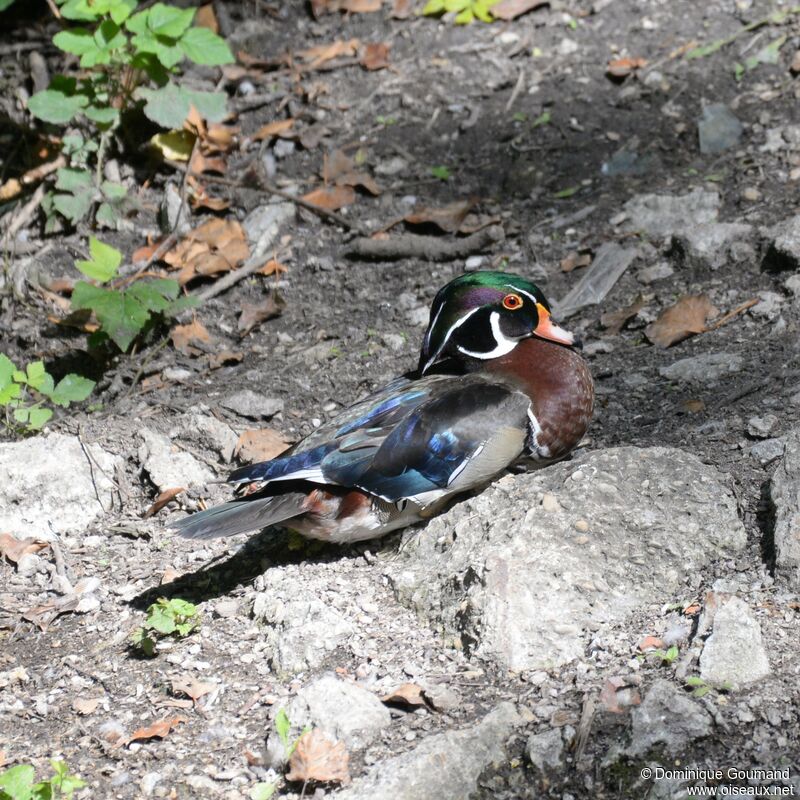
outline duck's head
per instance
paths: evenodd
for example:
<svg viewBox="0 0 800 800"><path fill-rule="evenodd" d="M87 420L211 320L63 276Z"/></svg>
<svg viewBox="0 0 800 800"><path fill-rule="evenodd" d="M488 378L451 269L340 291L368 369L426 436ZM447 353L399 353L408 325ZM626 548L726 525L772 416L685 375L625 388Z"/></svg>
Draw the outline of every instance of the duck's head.
<svg viewBox="0 0 800 800"><path fill-rule="evenodd" d="M535 284L519 276L505 272L479 271L465 274L454 279L439 290L431 306L430 319L420 355L419 371L422 376L437 363L447 358L489 360L509 353L524 339L534 336L566 346L575 345L575 336L552 323L549 303Z"/></svg>

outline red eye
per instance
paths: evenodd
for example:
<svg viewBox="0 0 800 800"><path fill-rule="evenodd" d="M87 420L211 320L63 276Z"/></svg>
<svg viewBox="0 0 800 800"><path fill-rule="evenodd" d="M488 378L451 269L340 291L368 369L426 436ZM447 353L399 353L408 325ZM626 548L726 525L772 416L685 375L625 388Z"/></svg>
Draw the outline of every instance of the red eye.
<svg viewBox="0 0 800 800"><path fill-rule="evenodd" d="M522 299L519 295L511 293L505 296L503 299L502 303L504 307L509 310L516 310L522 307L523 303Z"/></svg>

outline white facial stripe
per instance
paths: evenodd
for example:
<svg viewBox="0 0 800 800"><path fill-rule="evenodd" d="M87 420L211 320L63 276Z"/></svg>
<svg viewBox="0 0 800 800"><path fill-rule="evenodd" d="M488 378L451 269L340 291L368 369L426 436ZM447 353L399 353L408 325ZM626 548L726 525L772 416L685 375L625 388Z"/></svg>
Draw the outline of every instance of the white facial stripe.
<svg viewBox="0 0 800 800"><path fill-rule="evenodd" d="M522 289L509 284L505 285L511 289L515 292L522 294L529 298L535 305L539 303L535 296L525 290Z"/></svg>
<svg viewBox="0 0 800 800"><path fill-rule="evenodd" d="M486 352L476 352L470 351L458 345L458 350L463 354L477 359L486 360L498 357L508 353L515 348L519 340L506 337L500 329L500 316L498 312L492 312L490 316L490 324L492 332L496 345L492 351Z"/></svg>
<svg viewBox="0 0 800 800"><path fill-rule="evenodd" d="M461 325L465 323L473 314L480 310L480 307L472 309L455 322L447 332L440 346L434 355L430 357L423 368L422 373L424 374L427 370L437 359L449 340L454 331Z"/></svg>
<svg viewBox="0 0 800 800"><path fill-rule="evenodd" d="M439 317L446 303L442 302L439 307L433 319L428 328L425 338L425 348L429 347L430 343L430 336L435 327Z"/></svg>

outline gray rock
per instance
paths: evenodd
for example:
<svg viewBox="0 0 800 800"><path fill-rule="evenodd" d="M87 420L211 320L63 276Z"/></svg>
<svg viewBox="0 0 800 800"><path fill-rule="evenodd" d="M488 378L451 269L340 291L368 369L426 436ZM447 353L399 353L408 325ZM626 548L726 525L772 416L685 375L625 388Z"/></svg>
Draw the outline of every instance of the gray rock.
<svg viewBox="0 0 800 800"><path fill-rule="evenodd" d="M644 755L652 746L659 745L672 755L688 749L692 741L709 735L712 731L712 718L704 708L666 680L658 680L650 688L640 706L634 708L631 715L631 743L625 752L630 756Z"/></svg>
<svg viewBox="0 0 800 800"><path fill-rule="evenodd" d="M220 401L221 406L243 417L256 420L271 418L283 410L285 402L281 399L265 397L251 390L242 390Z"/></svg>
<svg viewBox="0 0 800 800"><path fill-rule="evenodd" d="M191 227L189 220L190 210L183 201L181 193L173 183L168 183L165 188L162 199L159 215L160 226L165 233L185 234Z"/></svg>
<svg viewBox="0 0 800 800"><path fill-rule="evenodd" d="M755 316L764 318L770 321L775 320L780 314L784 299L780 294L769 291L762 291L758 293L759 301L757 304L750 308L750 313Z"/></svg>
<svg viewBox="0 0 800 800"><path fill-rule="evenodd" d="M694 263L716 269L731 260L730 245L750 237L753 233L753 226L741 223L707 223L688 228L672 236L671 249L679 254L684 258Z"/></svg>
<svg viewBox="0 0 800 800"><path fill-rule="evenodd" d="M139 435L142 440L138 453L140 463L154 485L161 491L171 488L182 487L200 487L214 480L216 476L206 467L189 453L173 444L168 437L147 428L139 430Z"/></svg>
<svg viewBox="0 0 800 800"><path fill-rule="evenodd" d="M686 575L699 571L708 561L741 550L746 538L735 500L721 475L692 455L675 449L626 447L594 452L534 473L503 478L476 497L468 499L428 523L424 529L406 532L398 557L385 568L396 595L441 632L460 641L470 654L494 659L512 670L547 669L584 656L587 632L607 625L624 624L632 610L667 599L682 586ZM547 512L542 504L547 493L555 497Z"/></svg>
<svg viewBox="0 0 800 800"><path fill-rule="evenodd" d="M263 238L274 239L281 226L295 218L295 207L293 203L286 201L284 202L270 203L258 207L251 211L242 223L245 233L250 244L254 245Z"/></svg>
<svg viewBox="0 0 800 800"><path fill-rule="evenodd" d="M747 604L737 597L732 597L717 609L714 617L712 634L705 643L700 658L701 679L714 686L727 686L736 689L767 676L771 671L762 640L760 625L752 615Z"/></svg>
<svg viewBox="0 0 800 800"><path fill-rule="evenodd" d="M121 460L96 444L85 444L88 456L77 437L53 433L16 442L0 444L0 531L7 531L18 537L52 538L54 530L57 534L79 532L89 527L97 517L112 507L113 475Z"/></svg>
<svg viewBox="0 0 800 800"><path fill-rule="evenodd" d="M800 273L792 275L784 281L784 287L796 298L800 297Z"/></svg>
<svg viewBox="0 0 800 800"><path fill-rule="evenodd" d="M210 414L205 406L196 406L189 409L181 418L181 438L196 442L217 452L225 462L229 462L232 458L234 450L238 441L238 437L231 427Z"/></svg>
<svg viewBox="0 0 800 800"><path fill-rule="evenodd" d="M762 440L754 445L750 448L750 455L757 460L764 467L784 455L785 444L785 440L780 437Z"/></svg>
<svg viewBox="0 0 800 800"><path fill-rule="evenodd" d="M698 122L698 130L700 149L703 154L717 154L733 147L740 141L744 127L740 121L727 106L721 103L714 103L704 107L701 118Z"/></svg>
<svg viewBox="0 0 800 800"><path fill-rule="evenodd" d="M613 242L607 242L600 246L592 263L579 281L567 295L555 304L555 311L560 318L566 318L588 305L600 303L609 293L617 281L638 255L639 251L634 247L623 247Z"/></svg>
<svg viewBox="0 0 800 800"><path fill-rule="evenodd" d="M344 742L349 752L362 749L370 745L391 722L391 714L375 695L355 684L337 678L329 673L302 688L285 709L291 724L289 739L293 741L307 725L322 729L330 739ZM279 738L275 732L268 737L267 751L279 755L272 763L275 768L289 759Z"/></svg>
<svg viewBox="0 0 800 800"><path fill-rule="evenodd" d="M674 269L665 261L661 261L654 265L640 269L636 274L637 280L643 284L648 285L656 281L666 279L674 274Z"/></svg>
<svg viewBox="0 0 800 800"><path fill-rule="evenodd" d="M399 156L395 156L378 163L375 167L375 171L377 175L392 177L400 174L404 172L408 169L408 165L406 161Z"/></svg>
<svg viewBox="0 0 800 800"><path fill-rule="evenodd" d="M785 453L772 478L770 488L770 495L775 514L774 527L774 541L777 567L789 580L795 590L800 590L800 428L795 428L787 436L785 442Z"/></svg>
<svg viewBox="0 0 800 800"><path fill-rule="evenodd" d="M680 359L665 367L659 368L659 374L666 379L702 385L712 384L731 374L741 371L743 367L743 358L738 354L726 352L714 352Z"/></svg>
<svg viewBox="0 0 800 800"><path fill-rule="evenodd" d="M625 228L632 232L643 232L654 238L665 238L675 233L682 233L699 225L715 222L719 213L720 199L718 192L696 189L682 196L649 194L636 196L625 203L624 210L628 218L625 223Z"/></svg>
<svg viewBox="0 0 800 800"><path fill-rule="evenodd" d="M266 591L255 596L253 607L253 617L268 626L267 640L270 645L268 652L268 661L272 669L283 675L291 675L318 667L338 648L344 646L354 634L354 626L337 611L318 598L303 599L303 587L296 582L277 576L265 575Z"/></svg>
<svg viewBox="0 0 800 800"><path fill-rule="evenodd" d="M430 736L414 749L401 755L381 761L372 767L364 777L355 780L352 785L336 795L337 800L429 800L433 798L446 798L450 800L467 800L477 789L477 781L482 771L493 764L500 764L506 760L505 743L521 720L513 705L506 702L500 704L478 723L466 728Z"/></svg>
<svg viewBox="0 0 800 800"><path fill-rule="evenodd" d="M526 750L529 760L540 772L549 773L558 771L562 766L562 755L564 747L561 731L557 728L531 735L527 741Z"/></svg>
<svg viewBox="0 0 800 800"><path fill-rule="evenodd" d="M778 419L776 415L772 414L767 414L763 416L757 416L751 417L748 421L747 431L749 435L759 438L767 438L778 423Z"/></svg>
<svg viewBox="0 0 800 800"><path fill-rule="evenodd" d="M771 271L796 270L800 268L800 215L785 220L764 232L767 244L766 251L762 263L762 268Z"/></svg>

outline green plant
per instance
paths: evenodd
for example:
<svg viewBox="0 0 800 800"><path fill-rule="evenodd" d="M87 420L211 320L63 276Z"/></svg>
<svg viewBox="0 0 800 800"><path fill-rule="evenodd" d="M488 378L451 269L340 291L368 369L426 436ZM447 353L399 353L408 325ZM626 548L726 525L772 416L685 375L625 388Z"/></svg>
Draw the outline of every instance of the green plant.
<svg viewBox="0 0 800 800"><path fill-rule="evenodd" d="M175 636L183 639L199 626L199 611L195 605L187 601L176 598L171 599L161 598L148 607L144 624L135 630L131 637L133 645L149 657L154 657L156 644L159 639L166 636Z"/></svg>
<svg viewBox="0 0 800 800"><path fill-rule="evenodd" d="M35 768L30 765L19 765L5 770L0 776L0 800L70 800L76 790L85 787L85 782L75 775L70 774L67 766L63 761L51 760L51 765L55 773L49 780L34 783L35 777Z"/></svg>
<svg viewBox="0 0 800 800"><path fill-rule="evenodd" d="M192 26L196 8L180 9L160 2L136 13L137 0L56 0L63 18L83 24L60 31L53 38L53 44L63 51L78 57L81 70L80 77L57 75L48 88L32 96L27 106L33 115L49 123L65 125L79 119L90 132L89 137L77 132L64 139L64 151L70 165L57 171L55 193L44 208L52 214L55 210L73 223L87 216L94 204L98 203L97 223L110 226L116 223L126 191L120 184L101 180L104 150L123 113L134 107L141 107L148 118L164 128L180 128L193 105L204 118L219 122L225 115L226 94L219 92L202 92L179 87L170 79L183 59L210 66L231 63L234 59L225 41L207 28ZM99 143L95 141L95 129L100 132Z"/></svg>
<svg viewBox="0 0 800 800"><path fill-rule="evenodd" d="M197 300L187 297L178 297L180 289L177 281L170 279L154 279L138 280L124 288L114 288L102 285L118 278L118 269L122 261L122 255L119 250L98 240L90 236L90 250L91 260L78 260L76 266L80 272L95 282L78 281L73 290L71 306L74 311L86 310L94 312L100 326L99 335L109 337L122 351L126 351L137 336L142 333L156 316L170 317L195 304Z"/></svg>
<svg viewBox="0 0 800 800"><path fill-rule="evenodd" d="M719 691L729 691L733 688L729 682L724 682L718 689L718 690L706 683L702 678L695 676L686 677L685 686L692 688L692 697L701 698L710 692Z"/></svg>
<svg viewBox="0 0 800 800"><path fill-rule="evenodd" d="M658 658L662 665L671 665L677 658L679 654L679 650L678 647L673 645L669 647L666 651L662 649L656 649L648 651L645 656Z"/></svg>
<svg viewBox="0 0 800 800"><path fill-rule="evenodd" d="M290 758L296 748L300 738L311 730L310 726L306 725L298 736L293 741L290 736L291 723L285 709L281 708L277 713L274 721L274 725L284 750L287 761Z"/></svg>
<svg viewBox="0 0 800 800"><path fill-rule="evenodd" d="M277 787L277 783L258 782L250 789L249 794L250 800L269 800L274 794Z"/></svg>
<svg viewBox="0 0 800 800"><path fill-rule="evenodd" d="M4 425L15 432L33 432L41 429L53 415L53 409L47 406L47 402L67 408L72 402L79 402L87 398L96 384L92 381L72 373L67 375L56 384L53 378L46 370L43 361L30 362L24 370L17 369L13 362L4 354L0 354L0 406L5 412Z"/></svg>
<svg viewBox="0 0 800 800"><path fill-rule="evenodd" d="M443 165L439 165L430 168L430 172L432 176L440 180L445 181L449 180L451 176L451 173L448 167Z"/></svg>
<svg viewBox="0 0 800 800"><path fill-rule="evenodd" d="M491 7L500 0L428 0L422 11L423 15L440 15L444 13L456 13L455 24L469 24L476 19L489 23L493 22L494 18L491 13Z"/></svg>

